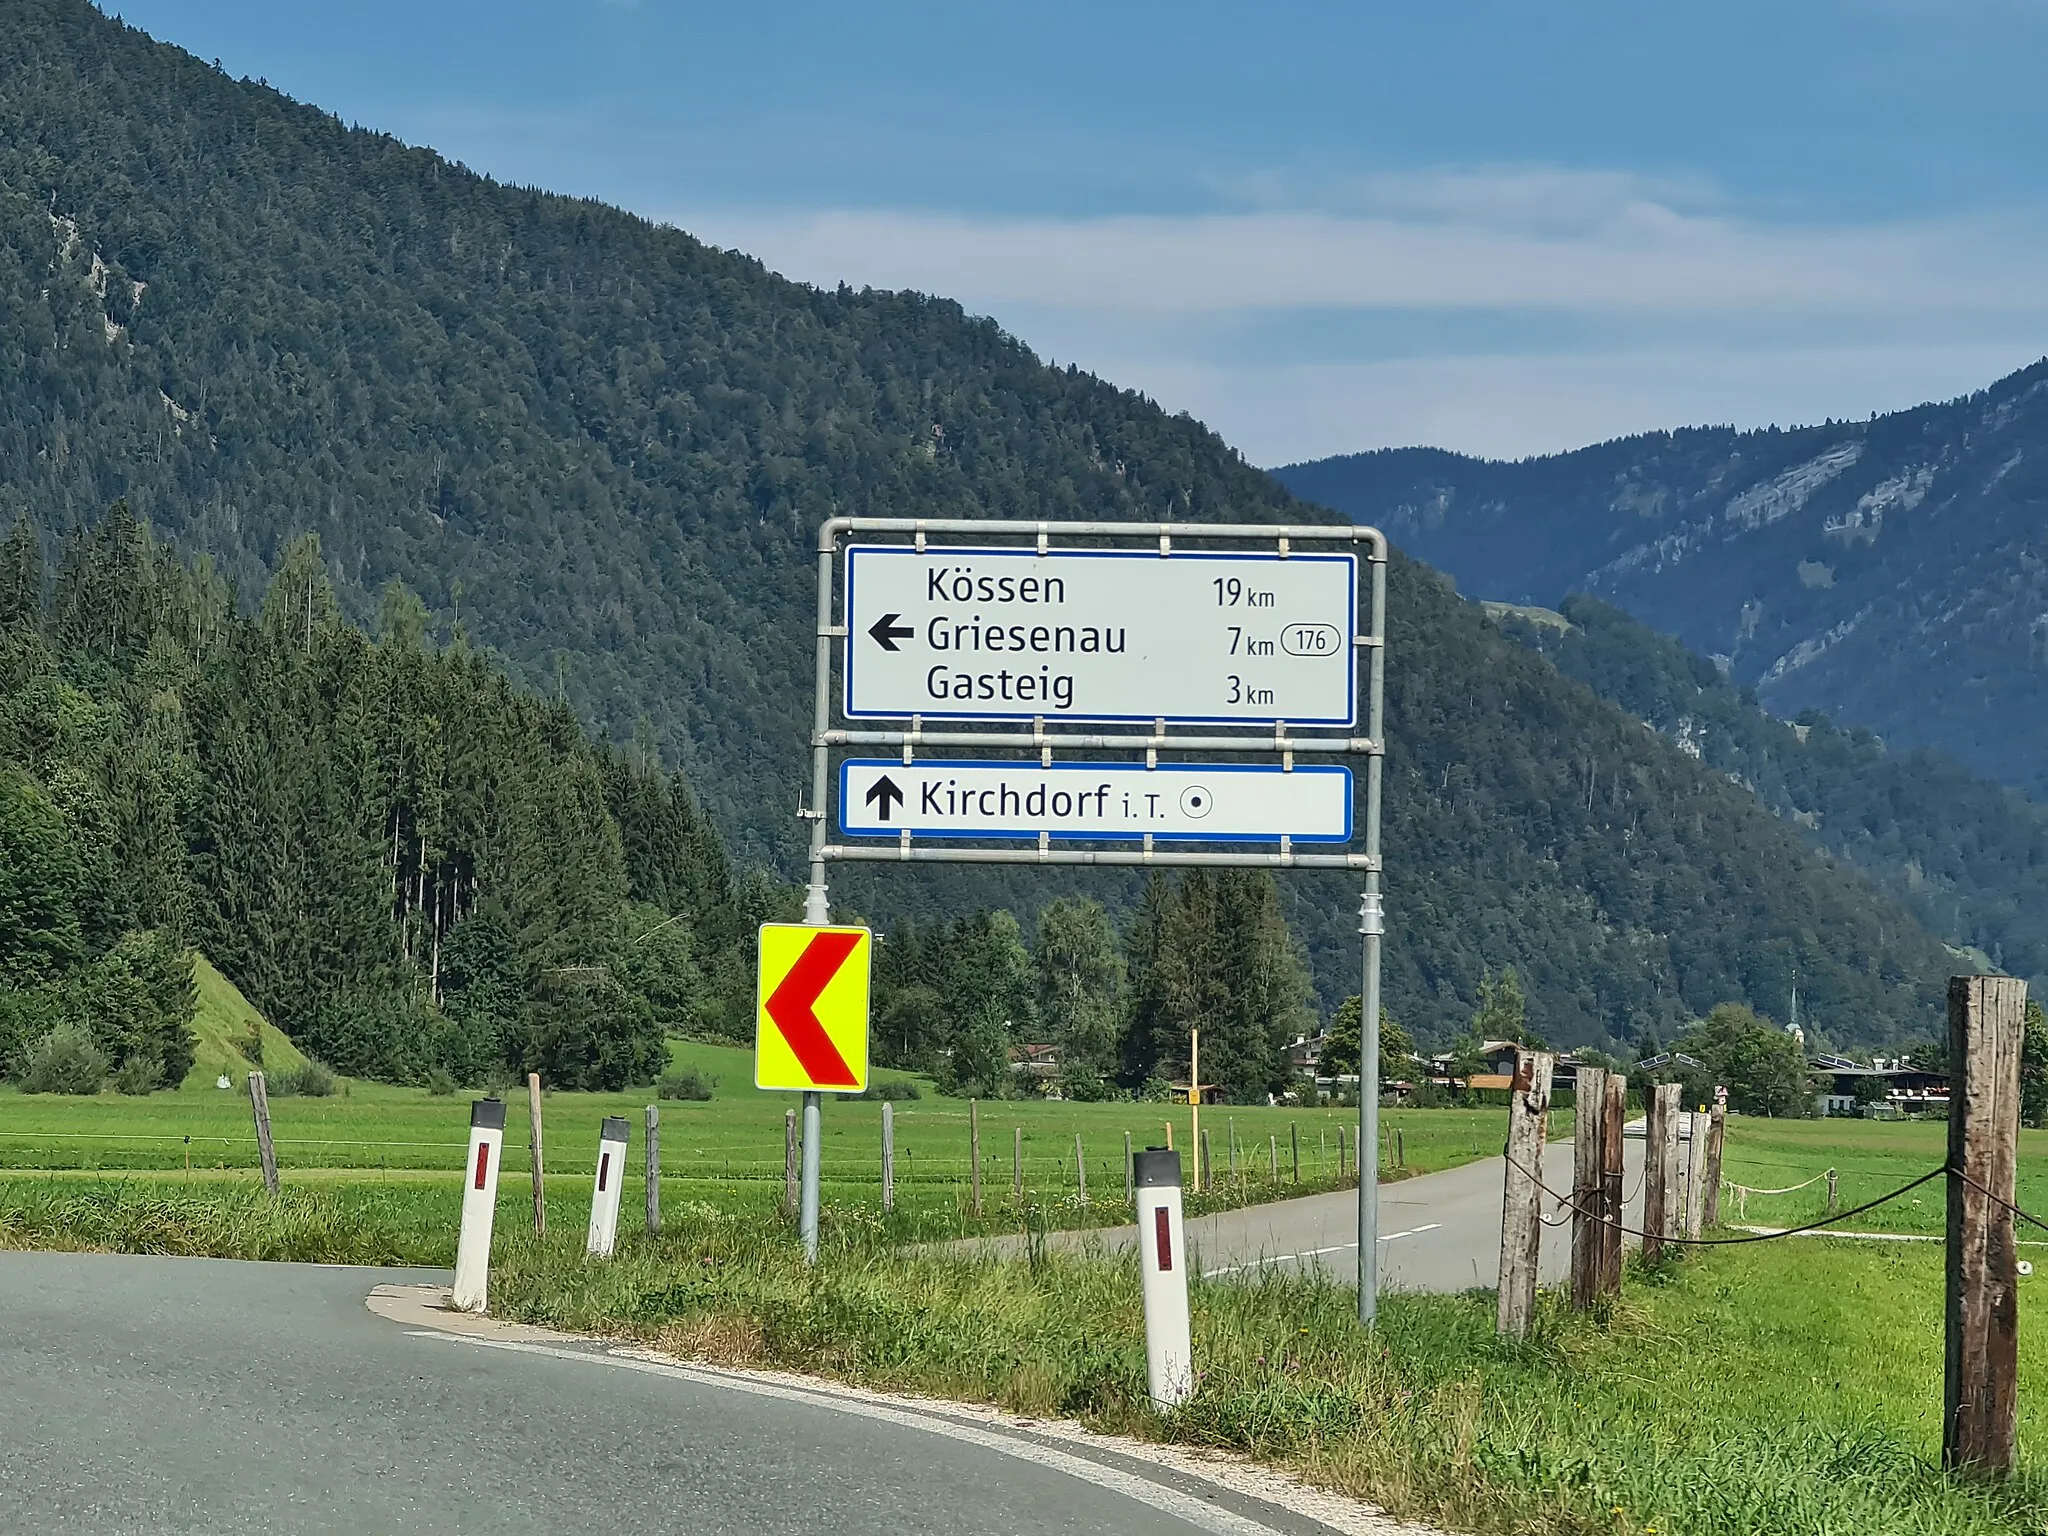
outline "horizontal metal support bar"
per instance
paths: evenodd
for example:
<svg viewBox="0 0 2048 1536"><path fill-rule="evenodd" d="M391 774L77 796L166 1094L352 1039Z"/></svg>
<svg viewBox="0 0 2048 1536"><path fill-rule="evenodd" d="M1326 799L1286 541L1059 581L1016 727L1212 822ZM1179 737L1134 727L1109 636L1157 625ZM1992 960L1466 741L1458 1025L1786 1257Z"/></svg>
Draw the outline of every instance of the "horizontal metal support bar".
<svg viewBox="0 0 2048 1536"><path fill-rule="evenodd" d="M822 741L829 746L911 747L918 748L964 747L1005 748L1028 751L1113 750L1183 750L1236 753L1287 753L1373 756L1383 749L1368 737L1332 738L1108 734L951 731L889 731L833 729L826 732Z"/></svg>
<svg viewBox="0 0 2048 1536"><path fill-rule="evenodd" d="M820 552L833 552L840 532L897 532L918 535L935 533L1000 534L1036 537L1099 537L1173 541L1227 539L1369 544L1375 561L1387 559L1386 535L1369 525L1212 524L1099 521L1046 521L986 518L923 519L856 517L833 517L820 525Z"/></svg>
<svg viewBox="0 0 2048 1536"><path fill-rule="evenodd" d="M917 862L1034 865L1082 865L1136 867L1254 867L1347 870L1356 871L1377 869L1379 861L1363 853L1215 852L1156 843L1152 849L1117 849L938 847L897 844L871 846L828 844L818 851L825 860L836 862Z"/></svg>

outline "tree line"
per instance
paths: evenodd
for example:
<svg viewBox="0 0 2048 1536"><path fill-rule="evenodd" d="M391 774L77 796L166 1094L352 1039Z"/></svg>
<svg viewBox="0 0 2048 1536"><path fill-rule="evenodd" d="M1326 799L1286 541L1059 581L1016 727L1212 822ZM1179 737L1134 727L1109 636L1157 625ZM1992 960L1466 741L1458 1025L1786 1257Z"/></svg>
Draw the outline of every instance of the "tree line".
<svg viewBox="0 0 2048 1536"><path fill-rule="evenodd" d="M203 559L187 568L122 504L91 529L69 535L48 597L38 538L23 518L0 546L0 1070L18 1077L53 1034L83 1033L138 1082L177 1082L192 1063L190 948L202 949L301 1048L342 1072L408 1082L440 1072L469 1083L532 1069L562 1087L617 1087L654 1078L668 1030L738 1038L752 1022L751 928L790 905L786 888L735 872L686 785L642 751L593 743L565 702L524 693L459 630L436 644L421 603L399 585L385 588L374 641L342 618L314 536L292 543L253 613Z"/></svg>

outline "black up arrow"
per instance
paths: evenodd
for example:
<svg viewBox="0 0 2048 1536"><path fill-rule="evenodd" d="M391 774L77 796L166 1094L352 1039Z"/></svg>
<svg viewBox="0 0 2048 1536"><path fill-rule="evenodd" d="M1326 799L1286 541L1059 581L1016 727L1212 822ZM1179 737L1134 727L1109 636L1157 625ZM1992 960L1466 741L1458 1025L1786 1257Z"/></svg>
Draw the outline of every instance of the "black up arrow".
<svg viewBox="0 0 2048 1536"><path fill-rule="evenodd" d="M896 625L900 615L892 612L884 615L868 631L871 637L887 651L896 652L900 649L896 641L914 636L915 630L910 627Z"/></svg>
<svg viewBox="0 0 2048 1536"><path fill-rule="evenodd" d="M885 822L891 819L894 806L904 800L904 793L886 774L873 784L864 797L864 802L871 805L879 801L879 818Z"/></svg>

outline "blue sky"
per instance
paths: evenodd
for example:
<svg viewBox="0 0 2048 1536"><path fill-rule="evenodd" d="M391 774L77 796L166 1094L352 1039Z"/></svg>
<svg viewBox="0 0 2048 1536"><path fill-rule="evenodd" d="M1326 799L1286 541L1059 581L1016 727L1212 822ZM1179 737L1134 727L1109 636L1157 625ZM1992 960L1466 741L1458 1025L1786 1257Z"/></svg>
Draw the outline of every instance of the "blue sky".
<svg viewBox="0 0 2048 1536"><path fill-rule="evenodd" d="M1782 423L1867 414L1965 392L2048 352L2048 0L1753 0L1214 4L687 4L653 0L326 0L126 0L125 19L226 67L509 180L605 198L813 281L925 288L955 296L1036 346L1203 418L1261 463L1414 442L1507 456L1552 451L1628 431L1698 422Z"/></svg>

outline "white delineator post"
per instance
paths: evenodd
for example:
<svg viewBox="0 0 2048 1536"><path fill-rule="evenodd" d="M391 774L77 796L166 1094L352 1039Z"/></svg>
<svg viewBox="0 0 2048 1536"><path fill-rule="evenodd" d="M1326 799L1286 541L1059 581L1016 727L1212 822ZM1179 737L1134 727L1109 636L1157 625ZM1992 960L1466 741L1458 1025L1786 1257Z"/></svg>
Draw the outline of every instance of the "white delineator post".
<svg viewBox="0 0 2048 1536"><path fill-rule="evenodd" d="M587 1244L587 1254L608 1258L613 1253L620 1209L625 1160L629 1139L629 1123L624 1117L606 1117L602 1122Z"/></svg>
<svg viewBox="0 0 2048 1536"><path fill-rule="evenodd" d="M451 1303L456 1310L475 1312L485 1311L491 1247L506 1109L502 1100L494 1097L473 1101L458 1247Z"/></svg>
<svg viewBox="0 0 2048 1536"><path fill-rule="evenodd" d="M1183 1237L1181 1160L1178 1151L1150 1147L1133 1155L1133 1165L1146 1337L1149 1396L1159 1408L1171 1410L1186 1402L1195 1390L1187 1286L1188 1258Z"/></svg>

